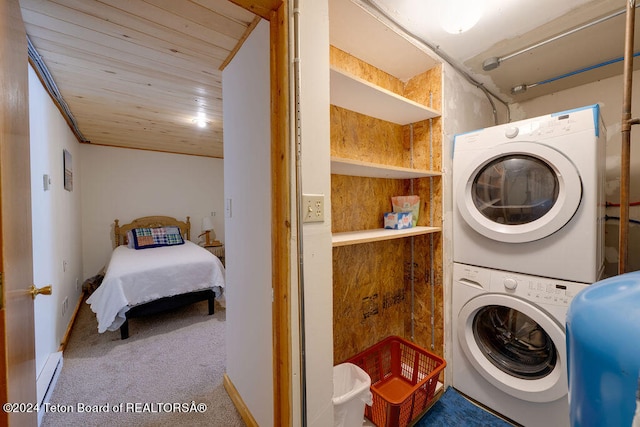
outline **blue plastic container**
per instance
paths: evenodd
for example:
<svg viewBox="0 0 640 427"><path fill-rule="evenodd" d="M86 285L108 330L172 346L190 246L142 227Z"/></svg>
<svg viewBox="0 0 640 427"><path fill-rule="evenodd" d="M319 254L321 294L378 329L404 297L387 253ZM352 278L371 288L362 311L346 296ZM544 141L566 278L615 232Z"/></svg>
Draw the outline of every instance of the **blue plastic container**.
<svg viewBox="0 0 640 427"><path fill-rule="evenodd" d="M570 408L570 420L573 427L631 426L636 408L636 392L638 388L640 372L640 271L610 278L596 283L578 293L570 305L567 317L567 346Z"/></svg>

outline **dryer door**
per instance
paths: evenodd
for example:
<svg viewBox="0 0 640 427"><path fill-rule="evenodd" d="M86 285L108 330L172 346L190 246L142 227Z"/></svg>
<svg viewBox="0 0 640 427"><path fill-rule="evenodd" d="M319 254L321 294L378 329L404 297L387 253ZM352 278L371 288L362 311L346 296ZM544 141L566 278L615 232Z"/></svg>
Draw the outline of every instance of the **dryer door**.
<svg viewBox="0 0 640 427"><path fill-rule="evenodd" d="M459 312L457 333L460 345L466 357L476 370L488 381L501 390L521 400L532 402L550 402L563 397L568 393L568 384L565 359L566 347L564 329L545 312L534 305L513 296L502 294L483 294L468 301Z"/></svg>
<svg viewBox="0 0 640 427"><path fill-rule="evenodd" d="M510 243L520 243L538 240L553 234L567 224L578 209L582 196L582 185L580 176L575 166L566 156L549 146L532 142L514 142L503 144L482 152L463 174L458 182L456 205L465 221L477 232L493 240Z"/></svg>

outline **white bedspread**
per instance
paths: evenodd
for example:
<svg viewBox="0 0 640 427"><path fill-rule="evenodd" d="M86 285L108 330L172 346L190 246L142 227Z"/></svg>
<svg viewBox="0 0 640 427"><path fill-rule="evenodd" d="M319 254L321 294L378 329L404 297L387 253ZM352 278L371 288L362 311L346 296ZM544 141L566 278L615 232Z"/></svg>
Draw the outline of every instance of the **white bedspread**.
<svg viewBox="0 0 640 427"><path fill-rule="evenodd" d="M161 298L200 290L213 289L217 298L221 297L225 283L224 268L219 259L205 249L190 241L185 241L184 245L169 246L137 250L131 249L124 245L117 247L113 252L103 282L87 301L98 320L98 333L117 330L126 320L125 313L133 306Z"/></svg>

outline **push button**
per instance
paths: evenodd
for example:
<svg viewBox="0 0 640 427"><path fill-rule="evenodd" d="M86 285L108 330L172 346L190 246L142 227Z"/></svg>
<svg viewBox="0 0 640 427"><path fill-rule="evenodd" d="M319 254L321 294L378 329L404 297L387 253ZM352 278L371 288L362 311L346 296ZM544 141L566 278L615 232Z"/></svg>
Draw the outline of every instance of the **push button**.
<svg viewBox="0 0 640 427"><path fill-rule="evenodd" d="M519 131L518 127L507 127L505 130L505 136L510 139L515 137L518 135Z"/></svg>
<svg viewBox="0 0 640 427"><path fill-rule="evenodd" d="M503 284L506 289L512 290L516 289L516 288L518 284L517 280L513 278L506 278L503 280Z"/></svg>

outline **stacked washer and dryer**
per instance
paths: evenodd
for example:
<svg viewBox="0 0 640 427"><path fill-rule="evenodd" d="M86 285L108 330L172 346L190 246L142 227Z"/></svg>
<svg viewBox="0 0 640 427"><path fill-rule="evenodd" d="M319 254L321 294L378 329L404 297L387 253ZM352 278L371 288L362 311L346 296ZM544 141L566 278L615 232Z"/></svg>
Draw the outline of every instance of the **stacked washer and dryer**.
<svg viewBox="0 0 640 427"><path fill-rule="evenodd" d="M569 426L569 415L565 319L570 302L579 291L602 278L604 267L604 217L605 131L597 104L578 109L488 128L455 136L453 167L453 249L454 269L452 294L453 326L452 370L454 387L465 395L523 426Z"/></svg>

